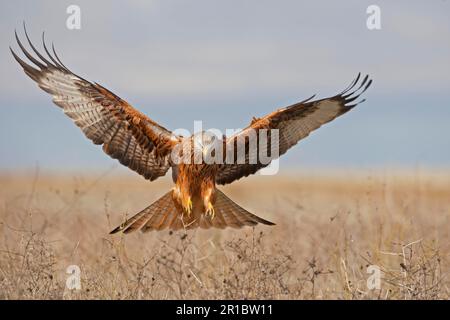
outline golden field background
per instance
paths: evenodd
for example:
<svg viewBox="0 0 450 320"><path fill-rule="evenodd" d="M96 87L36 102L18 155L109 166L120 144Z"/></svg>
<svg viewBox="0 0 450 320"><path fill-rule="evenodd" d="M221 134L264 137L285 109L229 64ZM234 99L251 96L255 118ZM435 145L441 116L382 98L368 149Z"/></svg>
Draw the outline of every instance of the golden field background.
<svg viewBox="0 0 450 320"><path fill-rule="evenodd" d="M120 175L113 172L58 175L36 171L29 174L0 173L0 299L317 299L450 299L450 171L405 170L304 172L297 171L277 176L256 176L242 180L221 189L241 206L278 225L271 227L259 225L255 228L179 232L141 233L109 235L110 231L126 217L136 213L164 194L172 186L168 177L150 183L135 175ZM66 270L69 265L78 265L81 270L81 290L73 291L66 289ZM368 265L377 265L382 269L380 289L368 290Z"/></svg>

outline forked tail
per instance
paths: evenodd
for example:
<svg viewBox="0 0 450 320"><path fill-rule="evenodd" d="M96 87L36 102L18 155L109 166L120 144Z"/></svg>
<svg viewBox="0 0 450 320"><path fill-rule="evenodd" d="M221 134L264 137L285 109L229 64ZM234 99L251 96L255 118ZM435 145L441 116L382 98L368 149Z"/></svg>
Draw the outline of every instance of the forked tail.
<svg viewBox="0 0 450 320"><path fill-rule="evenodd" d="M274 223L261 218L249 212L230 199L223 193L216 189L215 192L216 199L214 204L215 214L214 218L205 215L203 206L198 205L194 207L192 213L188 215L184 213L181 207L175 203L171 191L167 193L152 204L114 229L111 234L121 231L125 233L129 233L139 229L143 232L168 229L174 230L187 229L193 229L198 227L207 229L213 227L222 229L228 226L234 228L240 228L244 226L253 226L259 223L270 225L274 225Z"/></svg>

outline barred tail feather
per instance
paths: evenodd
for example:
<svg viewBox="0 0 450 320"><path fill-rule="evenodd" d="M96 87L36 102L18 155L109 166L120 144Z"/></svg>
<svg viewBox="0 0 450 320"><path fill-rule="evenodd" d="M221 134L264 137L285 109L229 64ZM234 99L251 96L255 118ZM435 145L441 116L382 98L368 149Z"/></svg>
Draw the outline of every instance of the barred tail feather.
<svg viewBox="0 0 450 320"><path fill-rule="evenodd" d="M267 225L274 225L274 223L261 218L249 212L237 204L229 198L221 191L216 189L216 200L214 205L215 211L215 218L213 219L213 223L215 222L214 220L223 221L225 225L231 227L236 228L240 228L244 226L254 226L259 223Z"/></svg>
<svg viewBox="0 0 450 320"><path fill-rule="evenodd" d="M143 231L158 230L162 230L172 224L179 217L178 211L174 204L172 197L172 190L149 206L126 221L110 232L112 234L122 231L124 233L129 233L139 229Z"/></svg>
<svg viewBox="0 0 450 320"><path fill-rule="evenodd" d="M216 189L215 192L215 204L214 202L215 215L213 219L209 216L205 216L203 206L198 203L194 205L193 211L190 215L184 214L180 206L175 203L171 191L167 193L152 204L123 223L109 233L113 234L118 232L129 233L140 229L143 232L164 230L165 229L175 230L186 229L193 229L199 227L204 229L215 228L223 229L227 227L238 228L245 226L254 226L259 223L270 225L274 225L274 223L261 218L249 212L230 199L223 193Z"/></svg>

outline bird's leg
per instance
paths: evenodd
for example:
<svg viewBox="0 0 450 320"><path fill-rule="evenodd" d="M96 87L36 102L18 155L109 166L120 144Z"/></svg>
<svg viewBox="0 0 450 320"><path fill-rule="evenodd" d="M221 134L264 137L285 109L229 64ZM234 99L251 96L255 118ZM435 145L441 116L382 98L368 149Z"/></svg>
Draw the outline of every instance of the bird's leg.
<svg viewBox="0 0 450 320"><path fill-rule="evenodd" d="M183 198L183 207L186 213L190 216L192 211L193 205L192 201L190 196L188 194L188 196Z"/></svg>
<svg viewBox="0 0 450 320"><path fill-rule="evenodd" d="M206 216L210 216L211 220L214 219L215 215L215 211L213 206L211 202L208 201L207 206L206 204L206 209L205 214Z"/></svg>
<svg viewBox="0 0 450 320"><path fill-rule="evenodd" d="M193 203L189 193L185 192L185 190L176 185L173 189L174 195L182 206L185 212L190 216L193 207Z"/></svg>
<svg viewBox="0 0 450 320"><path fill-rule="evenodd" d="M205 210L205 215L211 217L209 218L213 219L215 215L215 211L212 203L211 202L212 188L207 188L203 193L203 198Z"/></svg>

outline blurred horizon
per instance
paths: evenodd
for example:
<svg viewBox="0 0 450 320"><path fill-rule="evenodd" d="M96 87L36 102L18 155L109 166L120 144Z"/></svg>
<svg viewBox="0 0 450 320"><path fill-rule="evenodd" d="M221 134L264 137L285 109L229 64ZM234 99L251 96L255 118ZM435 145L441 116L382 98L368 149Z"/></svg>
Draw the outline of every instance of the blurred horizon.
<svg viewBox="0 0 450 320"><path fill-rule="evenodd" d="M194 120L202 120L206 129L244 128L254 115L258 117L316 94L320 98L337 94L360 72L370 74L374 81L372 87L362 96L368 100L348 113L315 131L281 158L280 171L321 168L339 169L422 168L437 170L450 168L450 1L395 1L380 0L376 3L381 9L381 30L368 30L366 26L366 9L373 1L348 0L337 3L326 1L245 1L214 2L203 0L189 3L180 1L129 1L126 5L118 1L20 1L2 2L0 14L1 37L0 66L3 72L0 81L0 173L30 171L37 166L45 172L79 171L102 172L115 165L114 172L125 172L118 162L105 155L99 146L94 146L68 118L51 101L51 97L28 78L11 56L8 45L18 52L14 37L14 29L23 38L22 21L26 21L31 40L40 48L40 34L45 30L48 43L54 42L60 58L74 72L92 82L98 82L168 129L185 128L192 131ZM81 30L66 29L66 7L76 3L81 9Z"/></svg>

